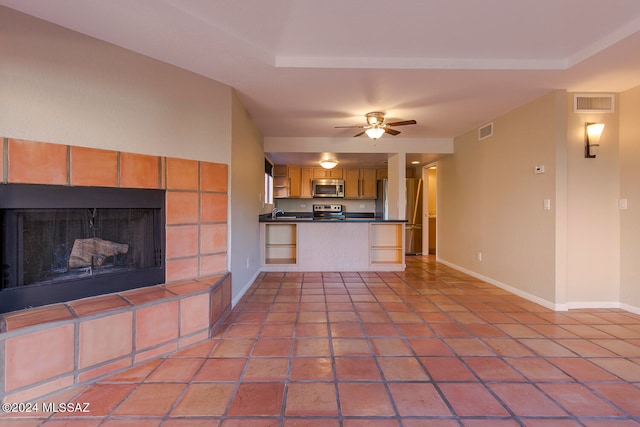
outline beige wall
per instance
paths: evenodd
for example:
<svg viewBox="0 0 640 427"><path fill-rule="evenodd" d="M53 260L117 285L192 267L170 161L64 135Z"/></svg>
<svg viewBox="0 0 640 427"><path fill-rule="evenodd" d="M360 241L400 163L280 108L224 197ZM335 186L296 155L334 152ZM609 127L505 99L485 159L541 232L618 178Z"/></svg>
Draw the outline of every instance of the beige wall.
<svg viewBox="0 0 640 427"><path fill-rule="evenodd" d="M0 136L123 151L226 163L230 163L231 117L231 88L225 85L178 68L5 8L0 6Z"/></svg>
<svg viewBox="0 0 640 427"><path fill-rule="evenodd" d="M567 139L567 239L568 243L567 258L567 301L569 308L614 306L620 301L619 284L620 234L618 202L620 183L618 136L618 113L573 113L573 94L568 94L567 113L568 118ZM586 122L599 122L605 124L600 147L596 158L584 158L585 126Z"/></svg>
<svg viewBox="0 0 640 427"><path fill-rule="evenodd" d="M565 91L556 91L494 120L494 135L479 142L476 129L455 139L455 154L438 162L439 179L438 204L438 256L441 260L464 269L552 307L555 302L555 227L556 153L558 142L565 139L564 121L556 113L558 103L564 108L566 101ZM546 172L539 175L533 174L534 167L544 165ZM543 199L551 199L551 210L543 210ZM482 260L478 260L478 252L482 252Z"/></svg>
<svg viewBox="0 0 640 427"><path fill-rule="evenodd" d="M640 86L620 94L619 99L620 121L620 197L628 200L628 209L620 211L621 242L620 246L621 256L621 284L620 299L623 308L640 307L640 264L639 259L640 247L640 125Z"/></svg>
<svg viewBox="0 0 640 427"><path fill-rule="evenodd" d="M261 265L259 245L259 228L258 217L262 210L262 206L264 183L264 156L262 135L234 93L233 97L232 124L232 137L230 199L230 210L234 214L230 216L231 236L231 269L233 276L233 292L234 298L241 296L246 287L250 286L258 272Z"/></svg>
<svg viewBox="0 0 640 427"><path fill-rule="evenodd" d="M620 307L640 313L640 268L637 259L640 247L640 211L633 206L640 197L640 173L637 166L640 162L640 129L637 124L640 113L640 87L620 94L615 113L574 113L572 109L573 93L556 91L494 120L494 136L479 142L475 130L455 139L455 155L439 160L438 255L441 260L553 308L560 309L588 307ZM584 127L586 122L603 122L605 127L596 159L584 158ZM533 166L545 165L546 174L533 175ZM628 210L620 210L617 205L620 198L628 199ZM542 210L543 199L551 199L551 211ZM477 252L482 252L482 262L477 259Z"/></svg>
<svg viewBox="0 0 640 427"><path fill-rule="evenodd" d="M259 194L262 188L263 155L261 135L228 86L181 69L1 7L0 9L0 136L221 163L231 165L229 264L233 277L234 297L258 269L258 228ZM249 257L250 267L245 266Z"/></svg>

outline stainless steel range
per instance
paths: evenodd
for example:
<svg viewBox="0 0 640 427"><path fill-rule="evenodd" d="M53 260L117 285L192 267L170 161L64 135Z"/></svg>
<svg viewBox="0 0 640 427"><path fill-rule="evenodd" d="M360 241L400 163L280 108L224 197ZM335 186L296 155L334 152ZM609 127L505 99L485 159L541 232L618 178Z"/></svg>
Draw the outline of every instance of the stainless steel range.
<svg viewBox="0 0 640 427"><path fill-rule="evenodd" d="M345 214L343 212L343 206L339 204L313 204L313 216L314 220L341 220L345 218Z"/></svg>

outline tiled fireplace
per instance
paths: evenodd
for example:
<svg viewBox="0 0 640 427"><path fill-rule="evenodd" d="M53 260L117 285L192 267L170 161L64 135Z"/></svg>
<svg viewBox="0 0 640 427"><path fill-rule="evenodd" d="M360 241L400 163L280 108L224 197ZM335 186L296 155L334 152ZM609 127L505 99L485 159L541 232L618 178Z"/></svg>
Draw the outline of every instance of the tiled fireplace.
<svg viewBox="0 0 640 427"><path fill-rule="evenodd" d="M0 314L35 307L164 283L165 190L22 184L0 184Z"/></svg>
<svg viewBox="0 0 640 427"><path fill-rule="evenodd" d="M231 303L231 279L227 271L227 198L228 166L223 164L3 138L0 148L0 184L8 187L35 187L58 191L79 189L86 194L99 193L108 194L138 190L142 192L155 190L164 196L163 256L164 280L156 280L157 285L128 290L118 289L107 294L6 313L0 319L0 400L23 401L112 373L153 358L165 355L209 337L229 312ZM88 269L96 267L92 257Z"/></svg>

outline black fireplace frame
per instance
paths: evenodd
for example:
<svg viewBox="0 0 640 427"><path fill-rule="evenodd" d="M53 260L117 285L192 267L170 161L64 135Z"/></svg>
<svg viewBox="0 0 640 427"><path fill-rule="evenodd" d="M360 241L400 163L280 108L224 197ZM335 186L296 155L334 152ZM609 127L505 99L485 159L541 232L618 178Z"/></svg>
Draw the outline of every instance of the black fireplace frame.
<svg viewBox="0 0 640 427"><path fill-rule="evenodd" d="M70 301L83 298L159 284L165 281L165 190L103 187L87 187L29 184L0 184L0 216L2 210L11 209L111 208L144 208L159 209L157 217L159 238L159 266L124 272L117 272L61 281L52 283L34 284L23 286L5 287L0 290L0 313L4 313L37 306ZM4 240L2 227L0 227L0 242ZM91 286L83 286L78 284L89 281ZM0 264L0 274L5 274L4 267ZM0 243L0 252L5 249Z"/></svg>

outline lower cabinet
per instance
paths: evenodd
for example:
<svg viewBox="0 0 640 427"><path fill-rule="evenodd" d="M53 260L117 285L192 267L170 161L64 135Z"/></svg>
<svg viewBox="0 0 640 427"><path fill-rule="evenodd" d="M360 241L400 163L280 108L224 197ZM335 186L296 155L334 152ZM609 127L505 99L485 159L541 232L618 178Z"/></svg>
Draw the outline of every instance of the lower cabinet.
<svg viewBox="0 0 640 427"><path fill-rule="evenodd" d="M403 236L404 224L400 223L372 223L369 230L370 252L370 262L372 265L381 264L404 264Z"/></svg>
<svg viewBox="0 0 640 427"><path fill-rule="evenodd" d="M297 225L293 223L286 223L282 224L265 224L264 231L264 264L285 264L287 265L296 264L297 260Z"/></svg>

